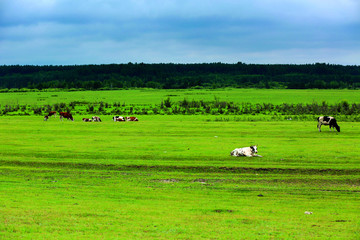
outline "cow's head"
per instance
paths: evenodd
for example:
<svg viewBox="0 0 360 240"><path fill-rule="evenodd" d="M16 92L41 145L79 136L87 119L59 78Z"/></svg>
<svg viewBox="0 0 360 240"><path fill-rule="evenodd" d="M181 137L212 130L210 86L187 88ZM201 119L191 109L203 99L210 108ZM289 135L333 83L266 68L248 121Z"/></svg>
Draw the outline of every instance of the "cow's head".
<svg viewBox="0 0 360 240"><path fill-rule="evenodd" d="M338 132L340 132L340 126L336 125L335 127Z"/></svg>
<svg viewBox="0 0 360 240"><path fill-rule="evenodd" d="M255 145L251 146L250 145L251 150L253 153L257 153L258 151L257 150L257 146Z"/></svg>

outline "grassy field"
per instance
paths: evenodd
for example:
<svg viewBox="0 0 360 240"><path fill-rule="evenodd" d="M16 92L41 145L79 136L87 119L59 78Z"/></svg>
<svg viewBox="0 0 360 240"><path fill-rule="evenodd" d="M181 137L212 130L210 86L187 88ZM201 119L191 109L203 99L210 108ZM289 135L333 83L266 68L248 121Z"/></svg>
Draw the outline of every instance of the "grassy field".
<svg viewBox="0 0 360 240"><path fill-rule="evenodd" d="M161 101L170 97L172 101L179 101L184 99L195 100L213 101L216 96L219 100L238 103L246 102L257 103L271 103L276 105L283 103L291 103L295 104L300 103L308 103L325 101L330 104L346 101L350 103L358 103L360 98L360 91L356 90L320 90L312 89L308 90L268 89L228 89L206 90L164 90L142 89L136 90L106 91L86 91L64 92L38 92L0 93L0 105L28 104L35 105L40 105L53 104L62 102L67 104L74 101L81 102L105 102L112 103L116 102L130 104L137 104L141 105L152 104L160 104Z"/></svg>
<svg viewBox="0 0 360 240"><path fill-rule="evenodd" d="M91 123L63 121L53 118L46 122L37 116L1 116L0 122L0 239L357 239L360 235L360 179L360 123L340 122L342 133L330 132L325 125L321 134L317 131L316 122L288 121L267 122L255 121L215 121L216 116L139 116L139 122L112 122L110 116L102 116L103 123ZM230 156L230 150L256 143L263 158L238 158ZM314 213L308 215L305 211Z"/></svg>

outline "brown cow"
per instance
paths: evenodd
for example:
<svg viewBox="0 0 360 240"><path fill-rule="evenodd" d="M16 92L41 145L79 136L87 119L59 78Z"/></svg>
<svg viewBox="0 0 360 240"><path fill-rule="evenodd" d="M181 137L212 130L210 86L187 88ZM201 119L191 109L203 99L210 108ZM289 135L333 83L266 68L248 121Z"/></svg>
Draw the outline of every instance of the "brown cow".
<svg viewBox="0 0 360 240"><path fill-rule="evenodd" d="M126 121L139 121L137 117L136 117L130 116L132 117L126 117Z"/></svg>
<svg viewBox="0 0 360 240"><path fill-rule="evenodd" d="M48 117L52 116L56 117L56 111L51 111L48 113Z"/></svg>
<svg viewBox="0 0 360 240"><path fill-rule="evenodd" d="M60 120L63 120L63 118L67 118L66 119L74 121L72 114L67 112L62 112L58 113L60 114Z"/></svg>

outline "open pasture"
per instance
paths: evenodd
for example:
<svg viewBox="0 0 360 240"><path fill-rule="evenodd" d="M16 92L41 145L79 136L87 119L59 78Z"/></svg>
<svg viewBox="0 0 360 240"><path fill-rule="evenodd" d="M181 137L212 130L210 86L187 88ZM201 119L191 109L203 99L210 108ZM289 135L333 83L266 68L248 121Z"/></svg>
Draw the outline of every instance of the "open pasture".
<svg viewBox="0 0 360 240"><path fill-rule="evenodd" d="M100 123L75 121L59 121L58 117L45 122L38 116L0 117L0 238L5 239L19 238L24 239L356 239L360 233L359 209L360 185L360 147L359 143L360 123L340 122L342 133L330 132L325 125L319 134L315 122L287 121L268 122L254 121L214 121L216 116L154 116L139 116L139 122L112 122L110 116L100 116L104 121ZM257 144L259 152L264 158L238 158L229 156L232 149ZM314 213L308 215L305 211Z"/></svg>
<svg viewBox="0 0 360 240"><path fill-rule="evenodd" d="M78 102L92 103L96 102L121 103L140 105L155 104L159 104L163 100L169 98L173 101L179 101L186 99L190 101L194 100L213 101L215 97L223 101L239 103L246 102L250 102L254 104L259 103L271 103L275 105L285 103L294 104L303 103L303 104L315 102L320 103L324 101L330 104L346 101L350 103L358 103L360 96L360 91L354 90L326 90L308 89L304 90L282 89L239 89L229 88L227 89L201 89L188 89L166 90L144 89L121 90L109 91L79 91L69 92L65 91L49 92L10 92L0 93L0 105L11 104L9 105L24 104L37 105L39 106L48 104Z"/></svg>

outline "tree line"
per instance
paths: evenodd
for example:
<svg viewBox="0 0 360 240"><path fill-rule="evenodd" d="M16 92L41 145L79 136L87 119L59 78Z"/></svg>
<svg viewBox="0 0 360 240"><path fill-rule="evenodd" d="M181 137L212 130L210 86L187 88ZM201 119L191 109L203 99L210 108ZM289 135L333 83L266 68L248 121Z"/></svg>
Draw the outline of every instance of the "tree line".
<svg viewBox="0 0 360 240"><path fill-rule="evenodd" d="M215 63L189 64L151 64L139 63L117 64L53 66L19 65L6 65L0 66L0 89L24 88L37 89L57 88L62 89L83 89L90 90L140 88L175 89L200 88L220 88L224 87L247 88L277 88L300 89L338 89L343 88L356 89L360 88L360 66L349 66L320 63L299 65L291 64L247 64L239 62L235 64Z"/></svg>

